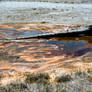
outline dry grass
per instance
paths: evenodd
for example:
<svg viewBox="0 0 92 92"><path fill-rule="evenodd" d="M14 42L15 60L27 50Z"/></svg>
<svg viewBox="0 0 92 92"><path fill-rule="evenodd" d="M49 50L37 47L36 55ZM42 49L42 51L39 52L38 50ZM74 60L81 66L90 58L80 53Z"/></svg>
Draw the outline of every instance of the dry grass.
<svg viewBox="0 0 92 92"><path fill-rule="evenodd" d="M50 76L46 73L30 74L29 73L25 74L23 75L25 75L25 79L24 81L18 80L15 82L9 84L5 86L0 86L0 92L77 92L75 91L80 92L91 92L92 90L90 87L92 87L91 78L92 80L92 74L91 74L88 72L76 71L78 72L71 74L73 75L61 74L61 76L56 76L56 78L57 80L53 82L48 81L50 80Z"/></svg>

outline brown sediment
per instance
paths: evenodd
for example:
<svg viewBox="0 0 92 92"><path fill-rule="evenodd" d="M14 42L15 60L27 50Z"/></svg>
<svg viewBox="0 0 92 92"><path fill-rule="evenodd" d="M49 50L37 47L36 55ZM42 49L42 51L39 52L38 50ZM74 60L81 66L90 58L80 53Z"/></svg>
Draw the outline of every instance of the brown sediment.
<svg viewBox="0 0 92 92"><path fill-rule="evenodd" d="M23 74L26 73L45 73L43 72L59 74L60 73L71 73L75 72L79 70L84 71L89 68L92 68L92 39L91 35L90 37L85 36L87 37L79 37L73 38L69 37L55 38L46 39L42 39L42 41L37 39L33 40L28 39L26 40L25 38L23 42L21 42L21 39L18 43L17 41L3 42L0 43L0 73L2 74L3 72L8 74L12 72L10 71L15 71L16 73L20 74L23 73ZM28 31L32 31L31 30L32 26L33 28L32 30L38 30L37 28L42 31L52 32L55 29L62 29L62 30L67 27L67 25L51 24L25 24L20 26L23 26L19 28L9 27L15 29L20 32L21 31L26 27L28 28ZM80 26L69 26L68 24L68 28L73 29L71 28L82 27ZM8 26L4 26L4 25L0 27L2 28L8 28ZM74 43L73 45L75 46L71 47L72 41ZM5 30L6 33L10 32L6 30ZM20 77L21 79L20 75L18 75L17 78ZM79 44L82 43L81 45ZM13 78L12 76L11 79ZM28 41L30 42L27 42ZM5 71L7 72L4 72Z"/></svg>
<svg viewBox="0 0 92 92"><path fill-rule="evenodd" d="M6 25L0 25L0 28L13 28L13 27Z"/></svg>
<svg viewBox="0 0 92 92"><path fill-rule="evenodd" d="M72 66L71 69L72 70L73 68L73 70L80 68L76 66L75 65L80 62L81 64L81 59L77 62L76 63L76 58L81 58L77 56L78 57L73 56L75 55L73 51L73 53L70 54L72 55L66 56L66 54L67 52L62 49L60 51L59 46L60 45L52 44L48 44L43 42L39 43L41 42L37 42L33 41L35 42L21 42L23 43L19 42L20 43L16 42L6 43L7 44L2 47L4 48L3 51L5 53L7 53L7 57L4 56L4 57L1 56L2 61L6 60L6 59L8 60L8 64L18 69L24 72L32 72L36 71L37 73L37 71L42 72L40 71L46 72L55 70L53 69L58 69L59 66L59 69L61 65L61 72L63 67L64 68L66 69L66 65L68 70L68 67L70 71L70 66ZM92 46L84 46L85 47L81 47L78 49L76 50L80 50L79 51L85 48L89 48L88 47L91 49ZM85 62L84 64L82 59L82 63L84 67ZM55 49L55 53L51 51L53 50ZM61 43L61 49L63 45ZM86 52L82 55L86 55L84 54L88 52ZM4 55L3 52L2 54ZM58 51L59 49L59 53ZM71 63L72 61L72 64ZM75 66L75 69L74 68Z"/></svg>
<svg viewBox="0 0 92 92"><path fill-rule="evenodd" d="M41 35L42 37L46 35L48 36L52 34L53 35L57 35L57 33L60 34L65 33L66 34L69 30L69 33L72 33L73 30L76 30L77 33L77 29L86 28L86 26L84 25L71 25L57 24L47 24L49 23L45 24L34 24L36 23L32 24L31 23L29 24L20 24L19 23L19 27L21 25L21 27L15 28L17 27L13 25L18 25L18 24L7 24L10 26L10 25L13 26L9 28L8 26L5 26L5 29L3 24L3 27L2 24L0 29L1 39L23 39L21 38L25 39L28 38L26 39L30 38L39 37L39 39Z"/></svg>
<svg viewBox="0 0 92 92"><path fill-rule="evenodd" d="M67 29L71 29L80 28L85 26L87 25L71 25L59 24L55 24L47 23L43 24L39 23L29 23L31 24L27 23L8 23L6 24L15 28L15 29L26 30L40 30L46 32L50 32L57 31L61 30L59 31L64 30L67 28ZM18 28L18 26L19 26L19 27Z"/></svg>

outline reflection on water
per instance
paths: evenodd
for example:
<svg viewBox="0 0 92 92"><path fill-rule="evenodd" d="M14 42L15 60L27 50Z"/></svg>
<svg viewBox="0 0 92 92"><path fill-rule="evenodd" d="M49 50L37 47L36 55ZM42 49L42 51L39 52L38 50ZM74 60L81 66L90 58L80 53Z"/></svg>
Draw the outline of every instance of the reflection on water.
<svg viewBox="0 0 92 92"><path fill-rule="evenodd" d="M36 36L36 35L43 34L43 32L38 30L29 31L27 30L22 31L24 30L20 31L15 29L9 28L0 28L0 34L6 38L7 36L7 40L9 38L13 39L11 38L16 38L14 39L19 38L24 38ZM45 32L44 31L44 33L45 33ZM2 38L1 37L1 39L2 39Z"/></svg>
<svg viewBox="0 0 92 92"><path fill-rule="evenodd" d="M92 46L91 48L92 45L89 45L89 43L87 41L83 40L78 41L70 40L71 41L67 40L69 41L65 40L61 41L63 40L59 41L49 41L46 43L51 44L55 44L59 46L59 48L61 48L64 53L69 56L73 55L76 56L80 56L92 50ZM60 47L60 45L61 45L61 46Z"/></svg>
<svg viewBox="0 0 92 92"><path fill-rule="evenodd" d="M9 42L1 44L0 46L4 46L4 49L6 49L6 52L9 53L10 56L9 57L15 56L16 58L16 56L19 57L17 61L16 62L24 60L26 62L30 61L31 62L33 63L34 61L36 62L40 61L38 62L42 62L53 61L54 57L56 60L56 58L58 59L62 59L62 55L63 56L66 58L70 57L73 58L71 57L81 56L87 53L92 51L92 43L88 43L90 42L86 40L77 40L79 41L73 40L56 40L54 37L54 40L44 40L40 41L36 40L31 41L33 40L28 40L28 42L26 41L21 41L20 39L20 42L13 41L8 43Z"/></svg>
<svg viewBox="0 0 92 92"><path fill-rule="evenodd" d="M92 51L92 36L78 37L56 37L45 39L47 38L43 39L27 39L21 40L23 39L17 40L12 40L12 38L20 37L24 37L24 38L26 37L42 34L47 31L32 30L34 29L30 30L18 30L11 28L7 28L1 27L0 30L0 34L1 38L0 43L0 49L1 47L0 52L1 50L0 58L8 60L7 59L8 56L10 62L12 62L12 59L10 59L11 57L15 60L14 61L18 62L22 61L27 62L29 61L33 63L34 61L37 62L42 62L53 61L54 59L58 60L59 59L72 58L77 56L81 56L87 53ZM8 39L9 38L11 38L11 40L5 40L3 39L4 37ZM3 52L2 50L3 47ZM19 58L16 58L17 57Z"/></svg>
<svg viewBox="0 0 92 92"><path fill-rule="evenodd" d="M92 36L85 36L83 37L63 37L51 38L52 42L50 43L63 44L64 44L64 50L65 50L67 55L72 55L73 54L75 56L80 56L88 52L92 51ZM53 40L54 40L54 41L53 42Z"/></svg>
<svg viewBox="0 0 92 92"><path fill-rule="evenodd" d="M10 37L16 38L18 37L22 38L23 36L24 38L33 36L38 35L44 33L40 31L30 31L32 32L28 31L26 32L18 32L14 33L16 32L12 33L4 33L5 36Z"/></svg>

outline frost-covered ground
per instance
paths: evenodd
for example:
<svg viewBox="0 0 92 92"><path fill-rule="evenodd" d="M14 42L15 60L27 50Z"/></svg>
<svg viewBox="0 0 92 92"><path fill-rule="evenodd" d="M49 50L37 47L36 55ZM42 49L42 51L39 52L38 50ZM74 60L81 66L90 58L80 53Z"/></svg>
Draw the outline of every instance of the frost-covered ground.
<svg viewBox="0 0 92 92"><path fill-rule="evenodd" d="M73 3L75 4L70 3L72 4L64 3L60 3L44 2L0 2L0 23L8 23L23 22L21 23L28 22L26 23L35 22L47 22L54 23L71 24L84 24L88 25L92 24L92 4L80 3L82 4L77 4Z"/></svg>

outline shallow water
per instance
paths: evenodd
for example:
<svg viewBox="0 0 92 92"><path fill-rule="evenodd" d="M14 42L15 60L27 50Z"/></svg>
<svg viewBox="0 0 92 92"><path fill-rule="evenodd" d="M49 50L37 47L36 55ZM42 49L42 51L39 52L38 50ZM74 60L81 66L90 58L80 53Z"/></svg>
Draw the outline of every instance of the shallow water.
<svg viewBox="0 0 92 92"><path fill-rule="evenodd" d="M38 30L28 31L29 30L24 30L20 31L12 28L0 28L0 34L4 37L6 38L5 39L11 39L15 38L13 39L20 38L26 38L35 36L41 34L43 34L43 32ZM3 38L1 37L0 39L3 40L4 38ZM44 33L45 33L45 32L44 31Z"/></svg>
<svg viewBox="0 0 92 92"><path fill-rule="evenodd" d="M69 24L76 24L74 23L81 24L85 24L87 25L92 23L92 4L69 4L59 3L41 2L0 2L0 23L13 23L19 22L24 23L24 22L28 23L33 22L40 22L45 20L50 22L54 23L54 21L58 23ZM21 40L18 41L18 40L7 42L2 43L4 41L1 41L1 47L5 45L4 49L6 49L5 53L7 53L10 57L13 56L16 58L15 56L17 56L22 59L19 60L20 61L24 60L27 61L33 61L31 62L38 61L49 61L49 59L56 57L62 56L69 57L81 56L87 53L92 51L92 41L91 41L88 36L87 40L81 39L83 38L76 40L67 40L70 38L65 39L59 38L58 39L56 38L53 40L41 39L44 41L40 42L40 39L35 39L38 41L30 41L30 39L24 40L26 41L21 42ZM1 40L10 38L9 39L21 37L28 37L40 34L44 33L43 32L39 30L35 30L31 31L27 30L19 30L6 28L2 29L1 27L0 32ZM73 37L72 39L74 39ZM18 59L17 61L18 63ZM50 16L52 17L49 17ZM91 38L92 40L92 37Z"/></svg>
<svg viewBox="0 0 92 92"><path fill-rule="evenodd" d="M25 38L38 35L44 33L40 31L30 31L32 32L29 31L25 32L27 31L24 32L18 32L8 33L4 33L5 36L12 39L13 38Z"/></svg>
<svg viewBox="0 0 92 92"><path fill-rule="evenodd" d="M86 40L78 40L80 41L72 40L49 40L43 39L45 40L22 40L16 41L18 40L13 41L15 40L9 42L5 42L4 40L3 44L1 41L0 45L1 44L0 46L4 46L5 51L6 49L5 53L7 53L7 57L9 52L9 57L13 57L12 56L16 58L16 56L20 58L19 62L21 60L25 60L25 62L31 61L32 62L37 61L41 62L45 62L52 61L53 58L57 57L59 60L61 56L61 60L63 55L67 60L67 57L71 57L72 58L84 55L89 52L92 52L92 41L90 42ZM49 60L50 59L52 60ZM17 61L18 63L18 60Z"/></svg>
<svg viewBox="0 0 92 92"><path fill-rule="evenodd" d="M34 26L34 29L24 30L22 29L21 30L12 28L8 28L7 25L5 28L5 25L2 25L0 29L1 41L0 39L1 45L1 46L5 45L7 47L3 47L10 50L11 52L13 49L13 53L18 54L25 56L26 56L27 53L27 56L29 59L31 55L33 59L37 59L35 57L43 59L42 57L52 58L56 56L63 56L68 57L68 56L70 57L81 56L87 53L92 51L92 36L78 37L54 37L42 39L41 38L37 39L36 38L32 40L33 39L27 37L31 37L37 35L46 33L46 31L44 30L35 30L36 26ZM22 27L20 28L25 28L26 27L27 29L27 25L22 25ZM16 39L19 38L24 38L24 40L22 39ZM13 25L12 25L13 27L15 26ZM52 26L55 27L55 25ZM26 54L24 53L25 51L26 53ZM46 26L45 24L44 27ZM53 34L53 29L52 32ZM67 27L66 25L65 27ZM39 28L38 26L37 28ZM51 30L50 28L49 30ZM32 27L32 24L31 25ZM11 54L12 56L12 53ZM45 58L44 59L45 61Z"/></svg>

